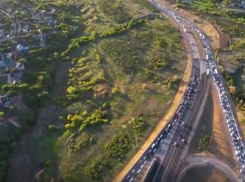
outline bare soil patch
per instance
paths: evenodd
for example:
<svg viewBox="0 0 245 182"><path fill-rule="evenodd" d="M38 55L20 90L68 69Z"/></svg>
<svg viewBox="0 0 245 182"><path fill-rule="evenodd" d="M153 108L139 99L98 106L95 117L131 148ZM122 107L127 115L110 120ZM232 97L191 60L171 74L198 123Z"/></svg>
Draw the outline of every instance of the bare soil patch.
<svg viewBox="0 0 245 182"><path fill-rule="evenodd" d="M188 152L189 154L193 154L197 153L201 156L207 156L214 157L222 161L228 165L237 175L239 173L232 146L232 145L229 134L226 124L225 120L223 117L219 99L214 83L212 83L210 94L207 99L207 102L204 109L203 114L201 118L199 126L196 129L195 136L194 136L192 141ZM212 137L211 142L207 150L203 151L198 150L199 145L199 141L203 135L210 133L211 131L212 133Z"/></svg>
<svg viewBox="0 0 245 182"><path fill-rule="evenodd" d="M228 35L224 33L218 28L214 25L213 26L216 30L219 35L220 43L220 47L221 49L225 49L225 48L229 47L230 43L230 40Z"/></svg>
<svg viewBox="0 0 245 182"><path fill-rule="evenodd" d="M199 142L202 137L208 134L212 131L213 119L213 114L214 109L212 96L211 92L211 88L207 91L209 92L207 98L202 115L200 119L199 123L195 129L195 132L194 137L193 137L188 150L188 154L193 154L203 152L197 148L199 148Z"/></svg>
<svg viewBox="0 0 245 182"><path fill-rule="evenodd" d="M207 155L211 155L210 154L214 156L220 160L228 164L235 173L238 174L238 169L233 150L232 149L232 145L229 134L226 124L225 120L223 117L222 113L222 109L220 105L219 98L213 83L212 89L212 93L214 109L213 120L213 127L212 140L210 145L206 153Z"/></svg>

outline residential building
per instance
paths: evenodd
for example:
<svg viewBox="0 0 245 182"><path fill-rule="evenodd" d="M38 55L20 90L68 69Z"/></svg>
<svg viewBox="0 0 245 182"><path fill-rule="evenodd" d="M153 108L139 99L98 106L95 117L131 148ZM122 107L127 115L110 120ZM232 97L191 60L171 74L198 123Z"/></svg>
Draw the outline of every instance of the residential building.
<svg viewBox="0 0 245 182"><path fill-rule="evenodd" d="M16 67L18 71L23 71L24 69L24 64L22 63L17 63Z"/></svg>

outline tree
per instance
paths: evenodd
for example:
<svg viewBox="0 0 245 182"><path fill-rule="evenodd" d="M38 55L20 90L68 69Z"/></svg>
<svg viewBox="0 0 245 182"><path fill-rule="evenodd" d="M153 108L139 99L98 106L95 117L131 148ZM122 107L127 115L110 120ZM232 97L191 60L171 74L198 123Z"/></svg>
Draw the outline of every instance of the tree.
<svg viewBox="0 0 245 182"><path fill-rule="evenodd" d="M23 58L21 58L16 62L20 63L25 64L27 63L27 60Z"/></svg>
<svg viewBox="0 0 245 182"><path fill-rule="evenodd" d="M228 6L230 3L230 1L228 0L223 0L223 4L224 6Z"/></svg>
<svg viewBox="0 0 245 182"><path fill-rule="evenodd" d="M1 111L0 113L0 117L1 119L4 115L4 112Z"/></svg>
<svg viewBox="0 0 245 182"><path fill-rule="evenodd" d="M55 59L58 59L59 58L59 54L56 52L55 51L53 55Z"/></svg>
<svg viewBox="0 0 245 182"><path fill-rule="evenodd" d="M11 73L15 73L18 72L17 68L12 68L11 71Z"/></svg>
<svg viewBox="0 0 245 182"><path fill-rule="evenodd" d="M6 144L10 144L11 141L9 137L7 136L2 136L0 139L0 140L2 143L8 145Z"/></svg>

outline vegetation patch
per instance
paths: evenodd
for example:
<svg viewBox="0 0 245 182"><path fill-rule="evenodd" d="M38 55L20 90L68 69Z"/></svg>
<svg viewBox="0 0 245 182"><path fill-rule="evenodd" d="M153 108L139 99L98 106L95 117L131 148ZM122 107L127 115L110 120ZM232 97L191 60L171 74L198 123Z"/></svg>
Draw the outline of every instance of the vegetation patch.
<svg viewBox="0 0 245 182"><path fill-rule="evenodd" d="M29 145L21 145L19 151L25 151L26 146L31 145L30 152L22 153L16 153L11 157L20 168L27 168L38 173L32 175L34 180L35 176L44 181L49 181L61 178L66 182L77 182L112 181L112 177L120 171L122 167L135 153L143 142L166 112L178 88L186 63L186 59L182 50L184 49L180 33L164 18L156 14L142 14L142 12L157 12L147 1L125 0L102 0L77 2L72 0L67 2L60 1L56 2L32 2L33 7L38 10L56 8L54 17L57 18L57 24L51 28L43 24L28 35L27 40L31 42L41 31L48 35L44 47L33 46L28 52L18 55L19 62L25 61L25 70L21 84L5 85L1 89L11 95L21 94L26 108L25 112L19 109L21 118L18 136L27 131L30 137L26 139L21 138L22 142ZM9 174L8 179L12 180L16 173L23 179L27 179L19 171L17 167L13 167ZM27 165L20 163L17 159L25 155L33 156ZM27 37L21 39L24 43Z"/></svg>

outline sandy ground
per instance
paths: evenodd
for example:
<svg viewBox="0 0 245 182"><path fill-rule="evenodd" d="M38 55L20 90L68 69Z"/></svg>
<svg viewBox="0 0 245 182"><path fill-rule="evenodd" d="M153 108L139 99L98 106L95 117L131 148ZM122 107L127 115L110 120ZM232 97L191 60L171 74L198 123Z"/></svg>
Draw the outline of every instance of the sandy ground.
<svg viewBox="0 0 245 182"><path fill-rule="evenodd" d="M167 113L162 119L154 130L146 141L133 158L127 164L121 172L115 179L114 182L120 182L123 178L134 165L139 159L143 154L149 147L162 130L162 129L171 118L176 111L181 101L187 86L191 77L192 67L192 60L188 60L185 72L184 72L181 84L180 84L178 92L177 92L173 101Z"/></svg>
<svg viewBox="0 0 245 182"><path fill-rule="evenodd" d="M207 152L205 152L206 155L210 155L228 164L231 169L233 169L236 174L238 174L238 167L235 158L234 152L232 148L232 145L231 140L229 136L229 132L222 114L222 109L220 105L219 98L213 83L211 90L213 101L213 109L214 107L213 116L213 123L212 140Z"/></svg>

